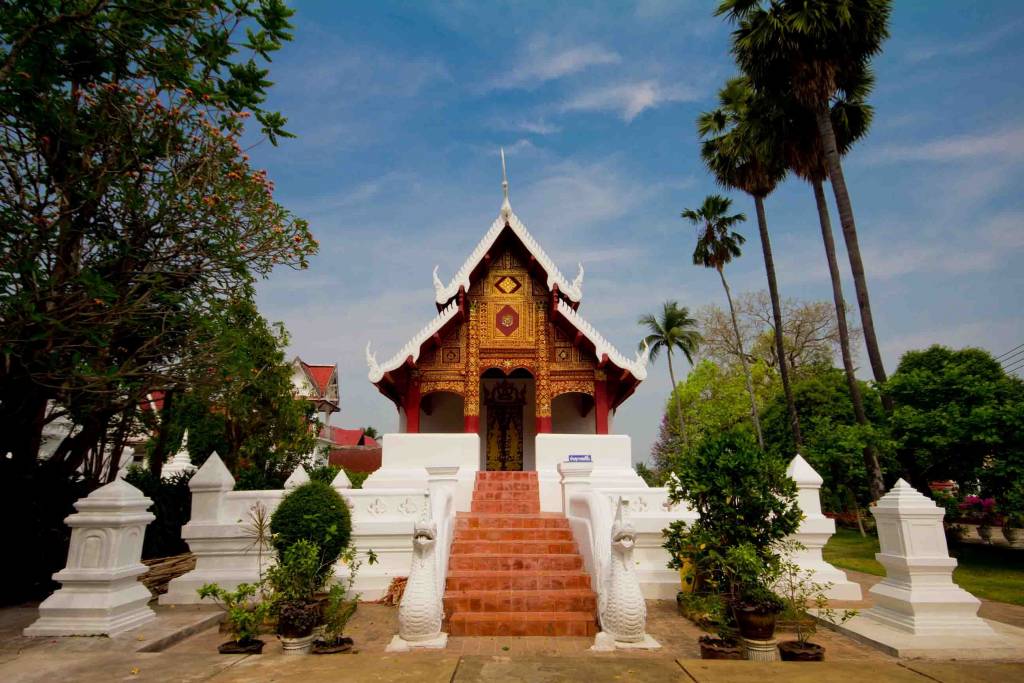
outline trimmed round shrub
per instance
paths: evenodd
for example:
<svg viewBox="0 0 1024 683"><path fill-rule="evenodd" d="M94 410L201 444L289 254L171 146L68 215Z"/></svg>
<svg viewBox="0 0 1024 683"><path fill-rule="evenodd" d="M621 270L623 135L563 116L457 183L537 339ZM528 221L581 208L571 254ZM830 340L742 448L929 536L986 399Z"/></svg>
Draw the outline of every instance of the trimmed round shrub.
<svg viewBox="0 0 1024 683"><path fill-rule="evenodd" d="M348 506L340 494L327 483L316 481L311 481L294 489L286 495L271 517L271 530L274 535L274 544L279 558L283 558L285 550L297 541L305 539L314 543L321 549L323 565L331 567L349 543L351 532L351 518Z"/></svg>

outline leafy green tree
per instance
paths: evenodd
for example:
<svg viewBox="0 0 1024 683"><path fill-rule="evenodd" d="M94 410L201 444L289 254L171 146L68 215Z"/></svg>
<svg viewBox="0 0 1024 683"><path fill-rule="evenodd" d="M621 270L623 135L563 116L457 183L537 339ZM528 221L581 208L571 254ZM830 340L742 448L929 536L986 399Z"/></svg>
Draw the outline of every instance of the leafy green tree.
<svg viewBox="0 0 1024 683"><path fill-rule="evenodd" d="M365 436L374 439L379 439L380 435L378 431L372 426L368 426L363 428L363 432Z"/></svg>
<svg viewBox="0 0 1024 683"><path fill-rule="evenodd" d="M731 207L731 200L720 195L708 195L699 209L686 209L681 213L682 217L698 227L697 243L693 256L693 263L708 268L714 268L718 273L726 295L739 350L739 358L746 378L751 407L751 418L758 443L763 448L763 441L750 371L743 346L730 289L724 275L724 267L735 258L741 255L741 246L746 239L732 228L747 219L743 213L729 214Z"/></svg>
<svg viewBox="0 0 1024 683"><path fill-rule="evenodd" d="M800 424L790 385L790 374L783 341L784 328L773 255L767 224L764 200L784 178L787 172L784 156L783 137L780 132L784 111L780 104L763 91L755 91L746 77L731 78L718 93L719 107L698 117L697 128L702 141L701 155L707 167L722 186L743 191L754 199L774 323L773 332L780 376L790 418L790 425L796 444L801 444Z"/></svg>
<svg viewBox="0 0 1024 683"><path fill-rule="evenodd" d="M968 490L974 489L987 460L1006 462L1024 449L1024 382L1005 373L999 363L986 351L974 348L955 350L935 345L925 350L907 352L883 390L894 400L895 407L891 417L891 431L903 471L920 490L927 490L928 481L952 479Z"/></svg>
<svg viewBox="0 0 1024 683"><path fill-rule="evenodd" d="M312 404L294 395L290 368L284 359L289 337L280 323L271 325L260 315L251 299L240 297L225 302L218 314L207 321L204 332L210 339L217 364L206 364L194 377L189 390L176 399L174 414L166 426L174 435L168 440L176 444L188 429L190 451L196 464L200 464L215 449L240 481L240 488L276 488L315 447L315 422ZM161 463L158 453L153 459Z"/></svg>
<svg viewBox="0 0 1024 683"><path fill-rule="evenodd" d="M149 391L183 386L201 363L211 360L211 345L203 342L201 325L217 300L231 296L280 264L303 268L316 245L305 224L276 203L265 172L251 168L238 142L251 115L271 142L286 134L282 116L262 106L270 83L262 63L290 37L288 19L292 12L279 0L73 0L45 3L17 0L0 7L0 209L7 229L0 233L0 352L0 451L13 453L5 469L33 468L48 405L58 404L78 428L55 452L48 465L69 473L113 436L118 459L128 425L125 420Z"/></svg>
<svg viewBox="0 0 1024 683"><path fill-rule="evenodd" d="M739 366L719 366L708 359L698 363L672 395L666 408L666 414L673 414L674 410L681 408L686 420L687 436L692 447L697 447L709 439L725 431L749 429L750 404L745 375ZM751 383L759 413L779 395L778 374L761 361L756 361L750 365Z"/></svg>
<svg viewBox="0 0 1024 683"><path fill-rule="evenodd" d="M876 382L885 383L886 376L876 335L851 201L843 173L838 143L829 105L834 99L855 91L869 81L870 61L880 50L887 36L891 7L890 0L722 0L716 12L739 23L733 34L732 51L741 69L749 76L755 88L780 96L790 96L813 113L821 142L840 218L859 305L867 352Z"/></svg>
<svg viewBox="0 0 1024 683"><path fill-rule="evenodd" d="M769 400L762 416L767 449L789 460L798 451L824 479L822 497L829 510L841 510L850 507L852 502L863 508L877 498L870 486L870 473L864 468L860 453L869 447L887 454L886 463L890 465L892 449L885 426L885 415L878 392L872 385L860 381L859 392L865 398L872 419L865 425L857 419L843 371L829 367L799 378L793 385L795 401L802 417L804 444L798 449L786 427L787 412L784 403L776 397Z"/></svg>
<svg viewBox="0 0 1024 683"><path fill-rule="evenodd" d="M672 388L674 392L677 385L672 364L672 353L678 350L692 366L693 355L698 349L701 339L695 328L696 322L691 316L687 307L680 307L676 301L665 301L660 317L649 314L642 315L638 323L647 329L648 333L641 343L641 349L645 344L650 350L649 360L654 361L663 349L666 355ZM680 429L686 444L685 427L681 407L678 413Z"/></svg>
<svg viewBox="0 0 1024 683"><path fill-rule="evenodd" d="M695 563L704 574L721 577L730 551L740 547L751 549L765 564L778 562L778 543L795 531L802 515L796 500L796 484L786 474L786 460L759 448L750 434L734 430L716 435L683 457L669 480L669 500L673 502L685 501L700 517L685 529L680 521L675 523L664 533L669 537L668 546L695 548Z"/></svg>

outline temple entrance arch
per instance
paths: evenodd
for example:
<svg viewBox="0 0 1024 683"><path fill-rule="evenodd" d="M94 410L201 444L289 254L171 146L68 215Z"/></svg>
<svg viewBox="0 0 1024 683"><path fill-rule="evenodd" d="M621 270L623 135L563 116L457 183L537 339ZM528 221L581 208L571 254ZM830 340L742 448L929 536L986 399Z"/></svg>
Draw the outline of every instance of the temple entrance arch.
<svg viewBox="0 0 1024 683"><path fill-rule="evenodd" d="M448 391L436 391L423 395L420 400L419 431L423 433L459 433L463 431L464 413L464 400L461 394Z"/></svg>
<svg viewBox="0 0 1024 683"><path fill-rule="evenodd" d="M507 373L499 368L492 367L483 372L480 379L480 416L481 470L509 471L532 470L534 466L534 456L536 386L532 373L524 368L516 368Z"/></svg>
<svg viewBox="0 0 1024 683"><path fill-rule="evenodd" d="M594 399L590 394L581 392L565 392L553 398L551 407L552 419L552 432L564 434L595 434L595 403Z"/></svg>

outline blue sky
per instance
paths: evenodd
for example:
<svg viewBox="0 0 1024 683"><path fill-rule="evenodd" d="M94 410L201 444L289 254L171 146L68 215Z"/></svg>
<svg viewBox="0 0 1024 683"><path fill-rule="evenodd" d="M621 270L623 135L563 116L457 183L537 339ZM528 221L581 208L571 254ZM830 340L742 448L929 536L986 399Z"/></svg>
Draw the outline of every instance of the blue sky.
<svg viewBox="0 0 1024 683"><path fill-rule="evenodd" d="M564 272L575 273L577 260L587 268L581 312L624 352L631 353L641 333L635 319L671 298L693 308L725 300L715 273L690 265L694 234L678 215L717 189L700 164L694 128L695 116L714 105L715 91L735 70L728 54L728 25L711 16L712 2L652 0L638 2L396 3L297 2L295 40L274 57L270 105L284 112L297 139L256 146L251 156L276 181L278 201L309 221L322 247L306 272L277 271L259 287L259 304L267 318L284 321L292 335L292 350L309 362L338 362L343 406L334 424L396 430L396 410L367 380L363 349L368 339L385 359L435 314L430 270L437 264L446 283L496 217L501 202L499 145L507 151L513 209ZM878 333L889 373L905 350L936 343L979 346L1000 354L1023 342L1024 240L1024 44L1016 39L1024 25L1024 5L1014 1L974 3L902 0L896 4L886 51L876 60L875 121L871 135L847 156L845 170L856 214ZM832 298L810 186L790 178L766 203L782 295L804 299ZM615 418L614 431L632 435L634 460L646 459L670 383L662 360ZM735 291L764 289L764 270L754 223L746 224L747 253L726 271ZM752 201L735 194L736 206L753 218Z"/></svg>

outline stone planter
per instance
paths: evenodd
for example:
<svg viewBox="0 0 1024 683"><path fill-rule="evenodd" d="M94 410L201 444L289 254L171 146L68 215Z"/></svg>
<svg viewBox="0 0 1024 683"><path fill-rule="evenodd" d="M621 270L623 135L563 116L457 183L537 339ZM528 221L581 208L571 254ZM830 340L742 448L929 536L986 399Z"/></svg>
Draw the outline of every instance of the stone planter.
<svg viewBox="0 0 1024 683"><path fill-rule="evenodd" d="M316 636L312 633L307 636L301 637L293 637L279 636L282 643L283 654L290 655L302 655L309 654L314 640Z"/></svg>
<svg viewBox="0 0 1024 683"><path fill-rule="evenodd" d="M743 645L739 643L729 642L722 639L709 636L702 636L699 640L701 659L740 660L745 659L745 649Z"/></svg>
<svg viewBox="0 0 1024 683"><path fill-rule="evenodd" d="M1014 548L1024 548L1024 529L1010 526L1002 526L1002 532L1009 545Z"/></svg>
<svg viewBox="0 0 1024 683"><path fill-rule="evenodd" d="M264 640L254 639L247 642L238 642L233 640L221 644L218 648L219 654L240 654L244 655L255 654L261 654L264 646Z"/></svg>
<svg viewBox="0 0 1024 683"><path fill-rule="evenodd" d="M781 641L778 646L780 657L783 661L799 661L803 662L824 661L825 657L825 648L820 645L808 642L802 643L798 641Z"/></svg>
<svg viewBox="0 0 1024 683"><path fill-rule="evenodd" d="M992 533L993 535L993 528L989 525L978 525L977 530L978 536L986 543L991 543Z"/></svg>

